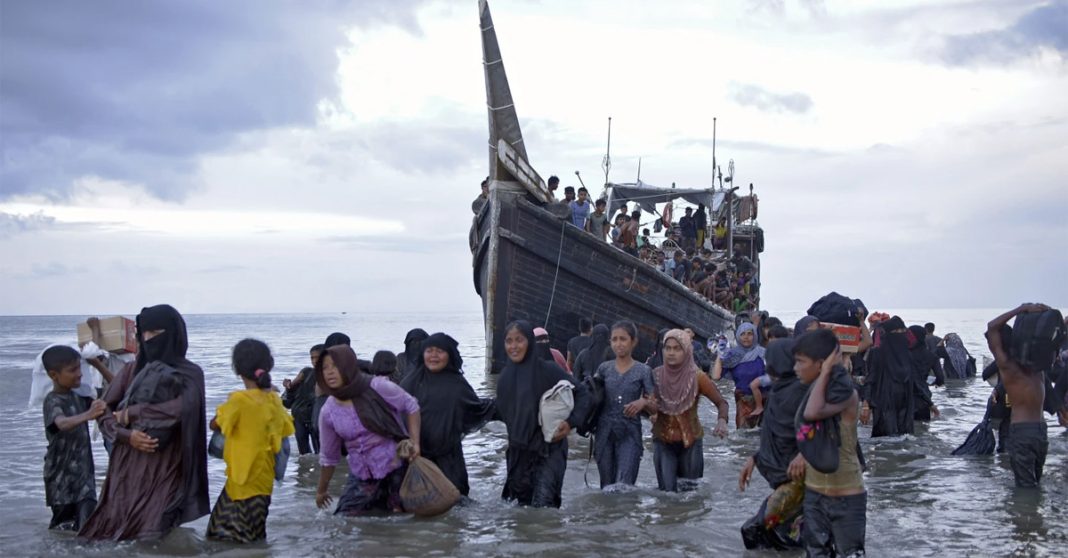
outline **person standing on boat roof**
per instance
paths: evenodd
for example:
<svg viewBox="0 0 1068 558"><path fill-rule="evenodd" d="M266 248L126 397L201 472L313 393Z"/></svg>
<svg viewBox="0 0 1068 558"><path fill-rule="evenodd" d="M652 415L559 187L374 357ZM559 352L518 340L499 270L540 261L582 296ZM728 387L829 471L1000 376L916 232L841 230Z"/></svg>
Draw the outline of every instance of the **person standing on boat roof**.
<svg viewBox="0 0 1068 558"><path fill-rule="evenodd" d="M698 204L698 208L693 217L695 229L696 229L696 242L698 250L702 250L704 246L704 242L707 234L708 220L704 204Z"/></svg>
<svg viewBox="0 0 1068 558"><path fill-rule="evenodd" d="M559 184L559 178L554 175L549 177L547 184L548 191L550 198L555 199L555 193L558 188Z"/></svg>
<svg viewBox="0 0 1068 558"><path fill-rule="evenodd" d="M630 217L630 220L625 222L620 231L620 240L623 250L634 257L638 257L637 246L638 228L641 215L640 210L635 210Z"/></svg>
<svg viewBox="0 0 1068 558"><path fill-rule="evenodd" d="M593 235L602 241L608 237L610 228L606 211L606 201L603 199L597 199L594 205L594 211L590 213L586 221L585 230Z"/></svg>
<svg viewBox="0 0 1068 558"><path fill-rule="evenodd" d="M693 216L692 215L692 208L688 207L685 210L685 215L679 219L679 227L682 239L682 248L688 252L694 250L696 246L696 240L697 234Z"/></svg>
<svg viewBox="0 0 1068 558"><path fill-rule="evenodd" d="M588 200L588 190L584 187L580 187L578 191L577 199L569 203L571 214L571 223L578 228L586 230L586 222L591 212L591 205Z"/></svg>
<svg viewBox="0 0 1068 558"><path fill-rule="evenodd" d="M564 198L563 202L569 204L576 200L576 194L574 186L567 186L564 190Z"/></svg>
<svg viewBox="0 0 1068 558"><path fill-rule="evenodd" d="M481 194L472 201L472 210L475 215L478 215L484 205L488 202L489 191L489 187L488 176L487 179L483 180L481 184Z"/></svg>

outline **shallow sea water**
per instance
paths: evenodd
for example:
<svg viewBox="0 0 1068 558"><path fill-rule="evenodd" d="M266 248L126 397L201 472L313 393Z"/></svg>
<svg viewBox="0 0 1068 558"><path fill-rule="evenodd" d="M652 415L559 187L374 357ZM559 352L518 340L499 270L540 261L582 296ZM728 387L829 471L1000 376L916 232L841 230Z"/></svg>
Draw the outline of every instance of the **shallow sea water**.
<svg viewBox="0 0 1068 558"><path fill-rule="evenodd" d="M695 493L667 494L657 492L648 435L637 487L600 492L595 463L587 467L588 441L573 436L561 510L524 509L499 500L504 474L504 426L495 422L464 440L474 503L432 520L409 517L337 518L313 505L318 466L315 456L292 457L285 479L276 485L269 516L267 543L242 547L205 540L206 517L178 528L161 541L84 545L66 533L49 532L41 470L46 446L39 408L27 408L32 360L46 344L74 339L74 324L85 316L0 317L0 409L0 462L5 472L0 487L0 551L4 556L113 555L331 556L336 555L444 556L558 555L569 556L644 554L658 556L703 555L790 556L804 553L746 552L738 530L771 490L757 474L746 493L737 491L738 469L758 445L758 433L732 431L725 441L705 435L705 478ZM990 387L980 380L968 380L933 389L942 417L918 428L916 437L871 441L869 428L861 427L860 436L868 461L867 549L870 556L1068 556L1068 432L1049 419L1050 448L1041 491L1017 492L1003 457L957 458L949 455L982 417ZM495 379L484 374L484 335L480 314L361 315L189 315L190 358L206 370L209 415L240 383L229 368L229 348L242 337L257 337L271 344L276 360L276 383L307 365L306 349L333 331L348 332L362 358L381 348L400 350L405 332L412 327L448 332L460 341L468 379L480 395L493 396ZM899 311L909 324L935 321L940 335L957 330L980 365L986 352L981 332L996 310ZM210 499L214 502L225 481L223 461L209 458ZM99 490L107 468L107 456L99 439L93 443ZM715 411L706 401L700 410L703 423L714 424ZM346 477L339 472L331 489L336 498ZM779 317L791 324L800 314L781 312ZM719 387L729 394L729 381Z"/></svg>

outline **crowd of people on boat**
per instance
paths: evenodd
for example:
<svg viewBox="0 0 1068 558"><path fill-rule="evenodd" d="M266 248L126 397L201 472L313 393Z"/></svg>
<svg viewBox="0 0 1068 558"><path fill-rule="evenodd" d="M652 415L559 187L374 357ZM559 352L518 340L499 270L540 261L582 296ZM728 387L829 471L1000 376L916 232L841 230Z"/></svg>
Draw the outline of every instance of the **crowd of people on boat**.
<svg viewBox="0 0 1068 558"><path fill-rule="evenodd" d="M670 215L659 217L653 222L658 230L663 226L664 238L660 244L654 243L650 229L641 223L642 211L636 204L631 211L627 203L622 203L614 217L607 215L607 202L603 197L592 202L587 188L567 186L560 202L568 208L566 222L581 229L650 265L660 272L671 277L704 298L732 312L744 312L759 307L760 299L759 265L742 244L736 242L729 251L726 220L722 217L710 230L706 209L702 203L695 210L688 206L678 221L670 221ZM472 203L472 211L477 215L488 199L488 178L481 183L482 192ZM559 187L559 177L551 176L547 182L548 191L554 200Z"/></svg>
<svg viewBox="0 0 1068 558"><path fill-rule="evenodd" d="M735 429L761 428L759 449L742 464L738 487L744 491L757 470L774 490L740 532L747 548L805 548L813 556L863 554L866 514L865 461L857 439L857 424L871 424L871 437L916 434L915 423L938 417L929 386L977 375L975 360L955 333L936 338L933 325L908 327L900 317L857 311L861 338L851 353L816 316L804 316L789 331L779 319L759 312L737 326L733 345L722 337L712 343L715 355L701 355L702 344L688 328L662 330L652 355L638 356L639 328L629 320L597 325L586 319L563 353L550 346L548 332L520 319L509 324L498 340L508 358L492 397L480 397L465 378L458 342L447 334L411 329L399 355L382 349L370 361L358 359L348 336L337 331L309 349L310 365L277 387L273 381L274 358L268 345L257 339L242 339L231 350L236 390L207 418L203 369L187 358L189 338L183 317L170 305L146 307L137 317L137 356L108 377L109 383L99 394L80 395L82 355L69 345L50 346L39 357L53 384L44 401L46 503L54 511L50 527L74 529L86 540L121 540L158 537L174 527L209 514L208 538L237 542L264 540L271 497L288 438L295 435L299 453L318 453L320 475L314 504L345 516L405 512L399 492L411 459L428 458L465 498L471 493L462 440L491 421L502 421L507 431L502 499L525 506L560 507L570 433L589 436L602 487L636 484L644 448L642 420L650 421L657 488L671 492L693 489L703 476L705 429L698 410L704 398L717 410L712 436L727 437L729 405L720 390L726 378L733 384ZM985 333L995 361L982 374L996 384L989 407L1004 410L1001 448L1009 453L1017 487L1038 486L1047 446L1043 409L1068 427L1068 351L1061 314L1041 304L1026 304L991 320ZM1033 344L1024 359L1017 348L1025 335L1006 324L1015 317L1056 313L1055 346ZM209 504L207 433L219 435L227 478L213 506ZM94 419L108 444L108 470L98 501L88 423ZM331 478L343 460L348 478L341 493L331 494Z"/></svg>

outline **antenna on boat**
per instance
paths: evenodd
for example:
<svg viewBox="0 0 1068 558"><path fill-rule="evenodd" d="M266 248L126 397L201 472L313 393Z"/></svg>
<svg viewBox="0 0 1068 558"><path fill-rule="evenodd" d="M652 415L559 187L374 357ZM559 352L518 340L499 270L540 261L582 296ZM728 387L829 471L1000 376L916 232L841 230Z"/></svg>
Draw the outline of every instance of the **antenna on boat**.
<svg viewBox="0 0 1068 558"><path fill-rule="evenodd" d="M713 119L713 144L712 148L713 164L713 189L715 186L716 176L717 172L716 151L716 127L717 119L715 116ZM722 186L722 176L720 172L721 184Z"/></svg>
<svg viewBox="0 0 1068 558"><path fill-rule="evenodd" d="M585 185L582 179L581 178L580 173L577 169L575 172L575 174L579 181L582 187L585 188Z"/></svg>
<svg viewBox="0 0 1068 558"><path fill-rule="evenodd" d="M641 163L641 157L639 157L639 159L637 171L636 183L640 183Z"/></svg>
<svg viewBox="0 0 1068 558"><path fill-rule="evenodd" d="M609 174L611 166L610 154L611 134L611 122L612 118L608 116L608 125L607 142L606 153L602 162L602 167L605 173L605 183L606 189L609 182Z"/></svg>

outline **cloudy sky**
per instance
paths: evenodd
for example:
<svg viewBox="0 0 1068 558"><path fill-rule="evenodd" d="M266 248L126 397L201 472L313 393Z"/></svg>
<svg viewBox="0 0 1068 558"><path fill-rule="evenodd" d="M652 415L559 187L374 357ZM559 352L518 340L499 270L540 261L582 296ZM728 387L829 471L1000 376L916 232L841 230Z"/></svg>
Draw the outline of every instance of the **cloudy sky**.
<svg viewBox="0 0 1068 558"><path fill-rule="evenodd" d="M477 311L467 240L471 202L485 173L486 117L476 1L146 2L14 1L0 4L0 133L2 140L0 184L0 314L125 313L165 300L185 312ZM644 182L702 188L711 184L712 118L718 117L717 159L735 162L738 184L753 183L762 201L760 219L768 238L764 261L764 307L799 310L831 289L864 298L871 307L991 307L1033 300L1068 305L1068 1L775 1L723 2L496 0L491 6L532 164L542 175L559 174L568 185L578 169L588 185L600 184L607 117L612 116L612 180L633 181L640 156Z"/></svg>

